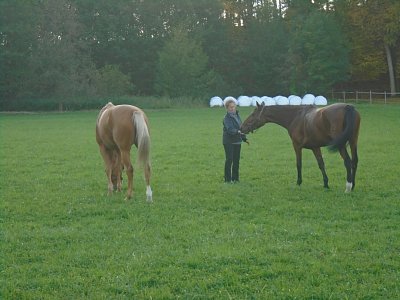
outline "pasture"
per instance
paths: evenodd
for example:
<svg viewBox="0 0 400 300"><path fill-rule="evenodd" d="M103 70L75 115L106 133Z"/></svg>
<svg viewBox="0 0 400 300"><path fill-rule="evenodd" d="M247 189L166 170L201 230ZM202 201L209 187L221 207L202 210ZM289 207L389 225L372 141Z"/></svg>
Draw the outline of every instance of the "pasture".
<svg viewBox="0 0 400 300"><path fill-rule="evenodd" d="M222 120L225 112L222 108L147 110L152 138L153 204L146 203L143 169L135 169L135 193L131 201L125 202L126 179L121 193L108 197L103 164L95 139L95 123L98 111L84 112L0 115L1 275L1 299L194 299L362 299L395 299L400 293L400 161L400 106L368 105L357 105L362 117L359 144L359 166L355 191L345 195L345 169L338 153L323 152L331 189L324 190L321 174L311 151L303 150L303 183L300 188L296 184L295 156L288 133L278 125L268 124L249 136L251 146L242 145L241 182L232 186L223 184ZM239 108L243 121L253 108ZM131 153L134 162L136 153L135 148Z"/></svg>

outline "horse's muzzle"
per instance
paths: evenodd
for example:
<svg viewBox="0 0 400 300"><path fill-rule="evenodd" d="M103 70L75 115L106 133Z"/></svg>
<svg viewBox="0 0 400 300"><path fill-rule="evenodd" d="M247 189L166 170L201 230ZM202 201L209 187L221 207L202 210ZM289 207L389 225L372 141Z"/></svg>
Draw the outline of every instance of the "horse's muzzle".
<svg viewBox="0 0 400 300"><path fill-rule="evenodd" d="M251 129L241 127L241 129L240 129L243 134L253 133L253 130L249 130Z"/></svg>

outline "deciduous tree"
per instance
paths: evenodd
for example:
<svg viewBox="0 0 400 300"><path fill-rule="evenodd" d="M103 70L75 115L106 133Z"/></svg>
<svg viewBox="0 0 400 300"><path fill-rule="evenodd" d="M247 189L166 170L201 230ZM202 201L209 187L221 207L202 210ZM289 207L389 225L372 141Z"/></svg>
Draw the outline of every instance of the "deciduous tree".
<svg viewBox="0 0 400 300"><path fill-rule="evenodd" d="M178 27L173 33L171 37L160 52L157 70L157 75L155 85L156 91L160 94L175 97L185 96L190 97L199 97L208 95L213 84L215 84L215 76L214 72L209 70L208 65L208 58L202 49L201 44L188 36L188 32L182 27Z"/></svg>
<svg viewBox="0 0 400 300"><path fill-rule="evenodd" d="M36 97L43 97L56 98L61 100L68 99L79 96L87 96L94 92L91 85L95 69L92 63L88 46L81 23L77 19L77 9L73 4L66 0L46 0L40 3L40 17L37 25L36 42L32 50L32 54L30 63L34 76L31 83L35 87Z"/></svg>
<svg viewBox="0 0 400 300"><path fill-rule="evenodd" d="M388 80L392 94L396 92L396 79L395 64L398 59L396 50L399 46L400 38L400 2L396 0L370 0L366 1L352 0L346 5L342 5L343 12L346 16L345 21L347 22L348 34L351 41L352 49L352 74L353 80L376 80L385 75Z"/></svg>
<svg viewBox="0 0 400 300"><path fill-rule="evenodd" d="M298 15L290 21L296 23L292 25L291 40L291 44L288 57L289 61L291 82L291 92L296 93L304 93L308 92L319 93L325 93L335 84L348 78L350 63L348 57L349 48L339 24L334 15L330 12L322 10L315 9L308 14L302 15Z"/></svg>

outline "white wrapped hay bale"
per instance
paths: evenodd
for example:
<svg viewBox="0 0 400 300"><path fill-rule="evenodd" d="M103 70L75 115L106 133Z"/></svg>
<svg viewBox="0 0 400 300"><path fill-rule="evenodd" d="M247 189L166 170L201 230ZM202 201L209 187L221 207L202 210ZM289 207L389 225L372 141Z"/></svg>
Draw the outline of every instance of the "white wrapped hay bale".
<svg viewBox="0 0 400 300"><path fill-rule="evenodd" d="M267 96L263 96L262 98L261 96L261 101L265 104L263 105L269 106L276 105L276 103L275 99L272 98Z"/></svg>
<svg viewBox="0 0 400 300"><path fill-rule="evenodd" d="M215 96L210 99L210 107L219 107L223 106L223 101L220 97L216 96Z"/></svg>
<svg viewBox="0 0 400 300"><path fill-rule="evenodd" d="M231 96L227 96L223 101L223 105L225 105L226 102L230 100L233 100L237 106L238 101L237 103L237 99Z"/></svg>
<svg viewBox="0 0 400 300"><path fill-rule="evenodd" d="M275 100L277 105L289 105L289 99L287 97L283 96L277 96L276 100Z"/></svg>
<svg viewBox="0 0 400 300"><path fill-rule="evenodd" d="M262 101L260 97L256 96L252 96L251 99L251 105L253 106L257 106L257 103L260 104L262 103Z"/></svg>
<svg viewBox="0 0 400 300"><path fill-rule="evenodd" d="M291 105L301 105L302 101L301 97L300 97L296 95L290 95L288 98L290 106Z"/></svg>
<svg viewBox="0 0 400 300"><path fill-rule="evenodd" d="M317 105L327 105L327 99L323 96L320 95L320 96L315 97L314 104Z"/></svg>
<svg viewBox="0 0 400 300"><path fill-rule="evenodd" d="M251 98L247 96L239 96L237 100L238 105L241 106L251 106L252 104L252 98Z"/></svg>
<svg viewBox="0 0 400 300"><path fill-rule="evenodd" d="M314 105L315 97L315 96L311 94L308 94L304 95L302 99L302 103L300 104L305 105Z"/></svg>

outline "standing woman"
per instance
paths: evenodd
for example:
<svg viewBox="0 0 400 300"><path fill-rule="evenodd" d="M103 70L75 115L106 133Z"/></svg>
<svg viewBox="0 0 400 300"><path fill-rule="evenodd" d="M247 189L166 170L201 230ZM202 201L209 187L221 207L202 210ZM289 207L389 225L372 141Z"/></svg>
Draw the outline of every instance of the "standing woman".
<svg viewBox="0 0 400 300"><path fill-rule="evenodd" d="M241 145L242 141L248 143L247 139L245 135L241 133L240 128L242 122L236 109L236 104L235 100L231 99L226 101L224 105L227 111L223 121L223 142L225 153L225 164L224 175L225 183L235 183L239 181L239 163L240 159Z"/></svg>

